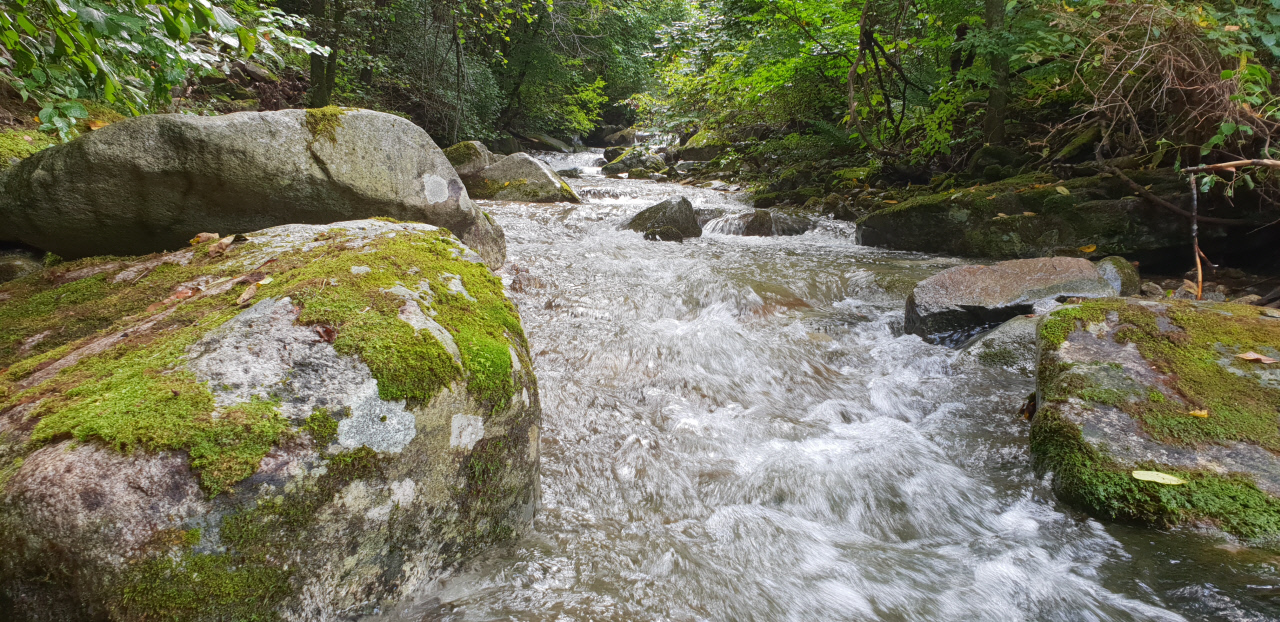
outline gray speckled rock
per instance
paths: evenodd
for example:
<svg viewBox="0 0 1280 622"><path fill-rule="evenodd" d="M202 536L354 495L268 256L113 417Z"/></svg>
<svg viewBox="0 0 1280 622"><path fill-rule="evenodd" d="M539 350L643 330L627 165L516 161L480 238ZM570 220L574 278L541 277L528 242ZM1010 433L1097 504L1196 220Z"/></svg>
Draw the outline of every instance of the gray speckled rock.
<svg viewBox="0 0 1280 622"><path fill-rule="evenodd" d="M343 111L330 131L308 129L308 111L284 110L205 117L190 115L148 115L116 123L67 143L44 150L0 175L0 239L18 241L70 258L109 254L134 255L180 248L199 232L242 233L287 223L321 223L382 216L448 228L496 268L506 260L503 232L476 208L449 162L425 131L408 121L392 115L364 110Z"/></svg>
<svg viewBox="0 0 1280 622"><path fill-rule="evenodd" d="M1087 259L1054 257L1006 261L990 265L967 265L948 269L918 283L906 301L905 331L939 343L960 343L980 330L1020 315L1045 312L1057 304L1057 298L1070 297L1093 298L1115 296L1117 292Z"/></svg>
<svg viewBox="0 0 1280 622"><path fill-rule="evenodd" d="M477 198L532 202L566 202L579 203L581 200L573 189L544 162L525 153L515 153L488 167L475 176L464 179L471 194Z"/></svg>
<svg viewBox="0 0 1280 622"><path fill-rule="evenodd" d="M504 156L495 155L482 143L478 141L464 141L443 150L450 163L461 178L465 179L478 175L483 169L500 161Z"/></svg>
<svg viewBox="0 0 1280 622"><path fill-rule="evenodd" d="M41 263L24 254L9 254L5 255L0 255L0 283L16 279L40 270L42 267Z"/></svg>
<svg viewBox="0 0 1280 622"><path fill-rule="evenodd" d="M181 619L324 621L362 614L408 594L486 548L527 527L537 506L540 406L528 347L515 308L480 257L443 230L426 224L363 220L320 225L286 225L257 232L221 251L212 241L173 253L136 258L90 258L43 270L41 277L0 284L0 317L15 318L0 335L0 508L0 617L20 621ZM44 296L64 300L57 308L32 311L28 301Z"/></svg>

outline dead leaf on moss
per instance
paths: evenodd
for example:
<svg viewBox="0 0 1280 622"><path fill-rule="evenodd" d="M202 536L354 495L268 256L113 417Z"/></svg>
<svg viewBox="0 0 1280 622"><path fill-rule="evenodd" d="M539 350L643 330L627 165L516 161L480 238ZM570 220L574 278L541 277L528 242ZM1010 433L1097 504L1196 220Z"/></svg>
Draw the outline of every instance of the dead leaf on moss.
<svg viewBox="0 0 1280 622"><path fill-rule="evenodd" d="M1072 193L1068 188L1061 186L1056 186L1055 191L1064 196L1068 196Z"/></svg>
<svg viewBox="0 0 1280 622"><path fill-rule="evenodd" d="M335 328L327 324L319 324L313 326L313 329L321 339L328 343L333 343L336 338L337 332Z"/></svg>
<svg viewBox="0 0 1280 622"><path fill-rule="evenodd" d="M989 200L997 198L995 197L997 196L993 194L985 198Z"/></svg>
<svg viewBox="0 0 1280 622"><path fill-rule="evenodd" d="M258 288L258 283L253 283L247 287L237 300L237 304L243 305L251 300L256 295Z"/></svg>
<svg viewBox="0 0 1280 622"><path fill-rule="evenodd" d="M885 200L884 203L889 204L896 204L899 202L896 200Z"/></svg>
<svg viewBox="0 0 1280 622"><path fill-rule="evenodd" d="M193 245L198 245L209 241L218 239L218 234L206 232L203 232L198 234L189 241Z"/></svg>
<svg viewBox="0 0 1280 622"><path fill-rule="evenodd" d="M109 125L110 123L104 121L98 120L89 120L87 125L90 130L98 130L103 128Z"/></svg>
<svg viewBox="0 0 1280 622"><path fill-rule="evenodd" d="M1024 216L1036 216L1037 214L1038 213L1028 211L1023 213Z"/></svg>
<svg viewBox="0 0 1280 622"><path fill-rule="evenodd" d="M228 236L221 239L215 243L210 247L208 252L210 257L217 257L224 253L229 247L234 239L235 236Z"/></svg>
<svg viewBox="0 0 1280 622"><path fill-rule="evenodd" d="M1207 418L1210 416L1208 410L1200 409L1202 410L1193 410L1189 412L1190 415L1195 417L1202 418Z"/></svg>
<svg viewBox="0 0 1280 622"><path fill-rule="evenodd" d="M1278 362L1277 360L1267 356L1259 354L1255 352L1250 351L1248 352L1236 355L1239 358L1247 361L1258 362L1265 364L1273 364Z"/></svg>
<svg viewBox="0 0 1280 622"><path fill-rule="evenodd" d="M1077 248L1078 251L1085 253L1091 253L1097 250L1097 246L1094 244L1082 246Z"/></svg>

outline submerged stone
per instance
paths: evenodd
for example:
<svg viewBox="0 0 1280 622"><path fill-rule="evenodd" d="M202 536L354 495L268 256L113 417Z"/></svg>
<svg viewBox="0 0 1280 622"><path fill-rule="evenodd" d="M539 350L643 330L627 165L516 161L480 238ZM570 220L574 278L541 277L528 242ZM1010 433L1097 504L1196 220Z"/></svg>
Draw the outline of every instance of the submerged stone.
<svg viewBox="0 0 1280 622"><path fill-rule="evenodd" d="M132 255L180 249L197 233L239 234L287 223L320 223L381 216L424 222L449 229L496 269L505 261L505 241L501 229L487 218L471 200L449 161L424 130L404 119L380 112L331 108L315 110L287 110L206 117L177 114L148 115L117 122L67 143L45 149L0 175L0 239L20 242L70 258L109 254Z"/></svg>
<svg viewBox="0 0 1280 622"><path fill-rule="evenodd" d="M1248 540L1274 544L1280 535L1280 453L1280 369L1249 354L1280 359L1280 321L1266 318L1257 307L1222 303L1161 302L1133 299L1108 299L1063 308L1048 316L1039 327L1038 409L1032 423L1031 446L1039 466L1054 473L1054 489L1061 498L1101 518L1134 521L1164 527L1188 523L1214 527ZM1135 479L1133 470L1166 473L1186 482L1180 486Z"/></svg>
<svg viewBox="0 0 1280 622"><path fill-rule="evenodd" d="M367 612L410 593L485 548L527 527L537 502L539 398L520 318L498 279L458 239L431 225L365 219L324 225L287 225L253 233L219 253L210 253L217 240L159 256L79 259L0 286L0 484L0 600L15 619L327 620Z"/></svg>

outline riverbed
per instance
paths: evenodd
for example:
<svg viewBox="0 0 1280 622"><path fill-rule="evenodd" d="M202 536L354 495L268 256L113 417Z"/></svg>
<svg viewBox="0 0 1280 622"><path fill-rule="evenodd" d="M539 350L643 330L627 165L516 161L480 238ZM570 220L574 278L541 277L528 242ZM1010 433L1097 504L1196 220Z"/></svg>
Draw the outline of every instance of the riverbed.
<svg viewBox="0 0 1280 622"><path fill-rule="evenodd" d="M952 350L900 334L905 284L962 262L953 258L885 251L856 245L851 224L828 220L803 236L759 238L711 233L679 243L650 242L618 226L641 209L672 196L685 195L698 207L738 214L748 209L738 194L676 184L603 178L592 164L599 154L545 156L554 168L583 167L583 178L567 180L585 200L579 205L480 202L506 231L509 261L502 272L523 317L537 372L543 411L542 504L532 529L510 545L489 553L376 619L473 621L1032 620L1280 620L1280 557L1239 547L1221 535L1185 530L1171 533L1099 522L1058 503L1027 449L1028 423L1017 414L1035 382L1017 371L981 366Z"/></svg>

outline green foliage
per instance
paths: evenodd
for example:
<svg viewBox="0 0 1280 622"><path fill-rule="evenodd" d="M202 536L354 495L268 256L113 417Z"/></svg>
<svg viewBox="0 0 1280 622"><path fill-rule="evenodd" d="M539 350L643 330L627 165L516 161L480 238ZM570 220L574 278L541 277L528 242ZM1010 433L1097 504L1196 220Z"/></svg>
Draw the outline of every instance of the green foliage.
<svg viewBox="0 0 1280 622"><path fill-rule="evenodd" d="M170 100L170 89L186 80L190 72L204 70L236 57L278 58L271 42L305 50L319 50L315 45L290 33L306 23L277 9L235 3L232 12L207 0L170 0L154 3L137 0L89 0L66 3L55 0L17 0L0 11L0 44L12 60L0 55L0 78L6 79L24 100L34 97L43 107L40 116L43 130L55 131L65 140L75 135L75 121L89 116L82 105L71 100L95 97L124 107L137 114Z"/></svg>

